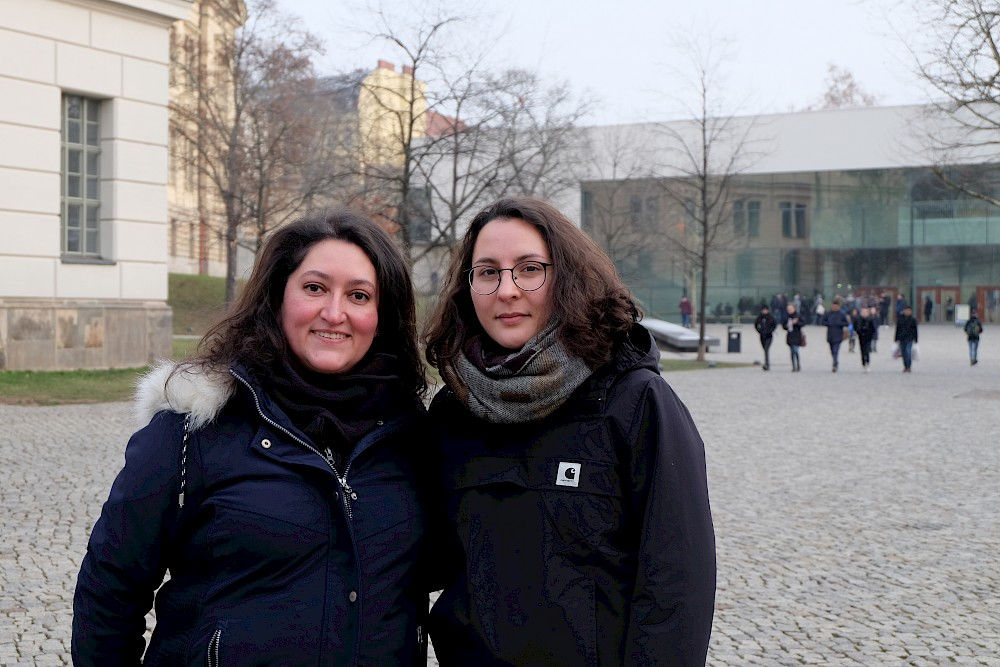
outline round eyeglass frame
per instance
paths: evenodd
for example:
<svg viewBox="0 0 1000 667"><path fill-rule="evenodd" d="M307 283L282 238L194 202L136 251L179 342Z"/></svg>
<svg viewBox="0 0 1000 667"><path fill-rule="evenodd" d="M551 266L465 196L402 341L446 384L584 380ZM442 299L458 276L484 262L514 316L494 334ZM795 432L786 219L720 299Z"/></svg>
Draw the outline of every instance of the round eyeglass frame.
<svg viewBox="0 0 1000 667"><path fill-rule="evenodd" d="M502 282L502 275L503 271L510 271L513 283L521 290L527 292L536 291L546 284L547 276L547 269L555 264L548 262L543 262L535 260L527 260L509 268L485 267L484 265L474 266L467 270L467 280L472 291L481 296L487 296L493 294L499 289ZM543 277L542 281L538 286L531 288L525 288L520 285L516 279L514 271L519 267L526 264L536 264L542 266L543 270ZM473 284L474 272L477 268L494 268L498 271L496 285L490 292L482 292L476 289Z"/></svg>

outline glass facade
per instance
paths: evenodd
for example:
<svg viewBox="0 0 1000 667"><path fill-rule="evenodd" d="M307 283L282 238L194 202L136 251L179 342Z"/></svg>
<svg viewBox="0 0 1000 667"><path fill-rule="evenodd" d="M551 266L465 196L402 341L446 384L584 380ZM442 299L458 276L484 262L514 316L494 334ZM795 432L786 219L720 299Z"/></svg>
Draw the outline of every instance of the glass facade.
<svg viewBox="0 0 1000 667"><path fill-rule="evenodd" d="M719 318L740 314L756 314L757 307L777 293L798 294L807 305L819 294L828 302L835 295L869 298L902 293L921 320L944 321L954 317L956 304L975 305L988 323L1000 320L1000 208L947 187L928 169L896 169L790 173L742 176L729 191L728 215L720 215L715 250L710 255L707 294L708 311ZM687 256L651 238L637 245L647 250L616 258L614 248L606 248L650 316L676 320L681 295L696 296L699 275ZM668 181L647 180L630 182L583 182L582 226L602 244L600 230L615 226L637 231L631 221L655 215L658 223L644 226L664 231L682 229L692 241L690 217L680 204L640 215L632 205L623 207L628 216L598 218L600 212L617 210L611 198L627 196L627 202L648 201L653 191L670 191ZM996 166L977 166L979 190L990 192ZM962 175L967 183L970 168Z"/></svg>

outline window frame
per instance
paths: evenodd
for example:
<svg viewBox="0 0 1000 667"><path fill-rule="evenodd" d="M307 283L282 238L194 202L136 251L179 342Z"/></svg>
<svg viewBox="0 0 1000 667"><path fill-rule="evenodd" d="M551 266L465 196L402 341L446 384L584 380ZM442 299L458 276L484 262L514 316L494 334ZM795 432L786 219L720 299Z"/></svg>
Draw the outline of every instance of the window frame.
<svg viewBox="0 0 1000 667"><path fill-rule="evenodd" d="M61 97L60 162L60 251L64 259L87 261L101 260L101 172L102 162L101 137L101 100L81 95L65 93ZM79 105L78 117L71 116L71 105L75 100ZM75 210L76 224L71 224ZM77 169L71 169L75 161ZM76 231L75 244L72 237ZM77 134L74 142L74 130Z"/></svg>

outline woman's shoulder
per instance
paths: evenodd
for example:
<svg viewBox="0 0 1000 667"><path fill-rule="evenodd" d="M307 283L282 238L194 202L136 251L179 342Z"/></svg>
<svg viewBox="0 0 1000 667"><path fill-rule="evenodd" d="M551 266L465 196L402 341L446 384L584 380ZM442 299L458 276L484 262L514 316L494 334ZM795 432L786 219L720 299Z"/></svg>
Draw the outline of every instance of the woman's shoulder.
<svg viewBox="0 0 1000 667"><path fill-rule="evenodd" d="M133 406L133 415L137 426L142 427L150 423L158 413L167 412L190 416L188 427L195 430L214 420L229 401L235 390L235 380L230 373L185 363L161 362L138 380Z"/></svg>

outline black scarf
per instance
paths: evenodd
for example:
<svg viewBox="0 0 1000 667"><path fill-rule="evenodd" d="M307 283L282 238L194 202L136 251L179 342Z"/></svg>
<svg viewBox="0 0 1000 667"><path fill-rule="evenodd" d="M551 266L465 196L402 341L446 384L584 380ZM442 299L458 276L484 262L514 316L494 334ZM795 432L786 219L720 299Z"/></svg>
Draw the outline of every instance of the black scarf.
<svg viewBox="0 0 1000 667"><path fill-rule="evenodd" d="M306 369L296 362L279 362L264 379L271 396L291 420L322 451L329 448L339 472L343 474L343 464L358 441L382 420L404 408L406 393L402 385L398 370L399 360L392 354L370 352L350 372L343 374L319 373Z"/></svg>

